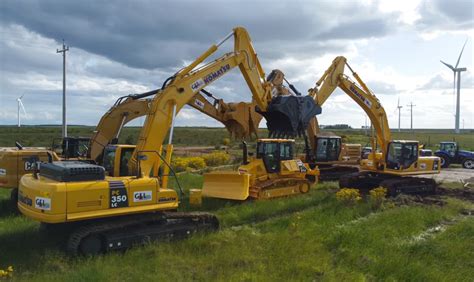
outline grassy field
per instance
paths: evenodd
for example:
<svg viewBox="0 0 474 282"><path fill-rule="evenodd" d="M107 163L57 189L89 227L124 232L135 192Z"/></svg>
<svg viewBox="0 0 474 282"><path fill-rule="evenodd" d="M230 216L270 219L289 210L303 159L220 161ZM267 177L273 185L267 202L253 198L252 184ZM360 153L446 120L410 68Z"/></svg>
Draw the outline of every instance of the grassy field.
<svg viewBox="0 0 474 282"><path fill-rule="evenodd" d="M366 200L354 205L346 205L336 200L334 194L335 182L317 185L309 194L289 198L240 204L223 201L214 202L206 201L202 209L213 211L221 221L221 229L218 233L196 235L186 240L171 242L153 243L121 253L114 253L92 258L69 258L59 249L62 243L61 234L47 236L39 231L39 224L3 209L0 218L0 268L14 267L14 281L139 281L150 280L207 281L212 280L243 281L376 280L471 281L474 276L474 243L474 216L463 215L464 210L474 208L472 203L446 197L443 205L435 205L388 202L380 209L374 209ZM193 174L180 175L182 185L186 187L200 187L203 176ZM6 206L6 191L0 191L0 204Z"/></svg>
<svg viewBox="0 0 474 282"><path fill-rule="evenodd" d="M14 146L16 140L25 146L37 146L50 147L53 139L61 137L61 126L26 126L19 128L12 126L0 126L0 147L7 146ZM474 151L474 131L465 131L461 134L454 134L448 130L418 130L413 133L406 131L398 132L396 131L392 132L393 139L412 140L417 140L427 145L428 148L435 150L440 141L457 141L462 148ZM222 145L224 138L228 138L228 132L223 128L178 127L175 131L173 141L176 146L217 146ZM369 138L360 130L332 130L330 131L344 138L344 142L361 144L364 146L370 146ZM125 127L122 132L119 141L121 143L135 144L139 133L140 127ZM91 136L95 128L90 126L68 126L68 136ZM259 129L259 137L266 137L268 132L264 129ZM239 141L231 140L233 146L238 145Z"/></svg>
<svg viewBox="0 0 474 282"><path fill-rule="evenodd" d="M275 200L240 203L220 200L205 200L203 207L193 209L210 211L216 214L221 224L221 231L210 234L198 234L187 240L171 242L153 243L124 252L88 258L69 258L63 252L64 234L48 235L40 231L38 223L12 212L12 205L8 202L9 190L0 190L0 269L14 266L14 281L135 281L150 280L207 281L211 280L246 281L330 281L351 280L471 281L474 276L474 215L474 202L446 196L436 196L435 200L402 197L385 202L381 208L375 208L367 198L353 205L338 202L334 194L338 184L330 182L317 185L309 194ZM0 127L0 146L12 146L17 139L27 146L49 146L53 138L60 136L60 127ZM208 128L177 128L174 140L177 146L199 146L220 145L227 134L224 129ZM432 146L440 141L452 140L453 134L441 131L424 131L414 133L393 133L395 139L417 139ZM179 176L179 182L185 190L181 207L182 211L193 210L188 204L188 189L202 187L203 176L198 174L184 173ZM366 144L368 138L359 131L334 131L348 142ZM461 146L474 149L474 140L472 132L455 136ZM91 136L93 127L69 127L70 136ZM125 128L120 141L134 143L139 128ZM460 189L462 184L451 183L449 188ZM171 186L176 187L176 180L171 180ZM238 142L234 141L232 145L237 148Z"/></svg>

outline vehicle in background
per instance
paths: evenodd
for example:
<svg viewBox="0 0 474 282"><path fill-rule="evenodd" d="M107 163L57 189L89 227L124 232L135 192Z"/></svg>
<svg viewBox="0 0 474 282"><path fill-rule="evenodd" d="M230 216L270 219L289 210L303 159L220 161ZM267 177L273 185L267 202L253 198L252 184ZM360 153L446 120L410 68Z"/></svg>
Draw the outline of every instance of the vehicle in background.
<svg viewBox="0 0 474 282"><path fill-rule="evenodd" d="M465 168L470 169L474 169L474 152L464 150L460 150L459 146L458 146L457 142L440 142L440 149L435 152L435 155L439 157L441 161L441 167L446 168L450 166L450 164L461 164Z"/></svg>

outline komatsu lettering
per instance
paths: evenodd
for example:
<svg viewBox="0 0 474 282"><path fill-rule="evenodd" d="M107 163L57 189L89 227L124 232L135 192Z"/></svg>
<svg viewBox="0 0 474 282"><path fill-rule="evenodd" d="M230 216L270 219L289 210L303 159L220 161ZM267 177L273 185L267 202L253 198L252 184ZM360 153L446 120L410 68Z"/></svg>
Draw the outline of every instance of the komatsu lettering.
<svg viewBox="0 0 474 282"><path fill-rule="evenodd" d="M215 80L221 76L225 73L230 70L230 65L228 64L226 65L221 67L221 68L214 72L210 74L203 78L204 82L207 84Z"/></svg>

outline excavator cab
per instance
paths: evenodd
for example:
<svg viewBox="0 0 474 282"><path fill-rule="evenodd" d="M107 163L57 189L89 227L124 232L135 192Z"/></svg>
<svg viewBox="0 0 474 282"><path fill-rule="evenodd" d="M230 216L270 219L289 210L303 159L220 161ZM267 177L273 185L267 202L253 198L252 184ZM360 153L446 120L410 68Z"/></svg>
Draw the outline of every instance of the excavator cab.
<svg viewBox="0 0 474 282"><path fill-rule="evenodd" d="M89 144L91 139L88 137L65 137L63 138L57 138L53 139L52 147L52 151L60 155L63 159L80 158L86 158Z"/></svg>
<svg viewBox="0 0 474 282"><path fill-rule="evenodd" d="M418 142L414 141L394 141L389 143L387 155L386 160L388 170L389 169L400 170L407 169L418 160Z"/></svg>
<svg viewBox="0 0 474 282"><path fill-rule="evenodd" d="M316 137L316 148L314 157L316 162L323 162L338 161L341 150L341 137L337 136L327 136L323 137Z"/></svg>
<svg viewBox="0 0 474 282"><path fill-rule="evenodd" d="M133 175L129 171L128 162L132 157L135 146L133 145L108 145L104 150L103 158L103 162L102 164L104 168L107 175L116 177L121 176L128 176Z"/></svg>

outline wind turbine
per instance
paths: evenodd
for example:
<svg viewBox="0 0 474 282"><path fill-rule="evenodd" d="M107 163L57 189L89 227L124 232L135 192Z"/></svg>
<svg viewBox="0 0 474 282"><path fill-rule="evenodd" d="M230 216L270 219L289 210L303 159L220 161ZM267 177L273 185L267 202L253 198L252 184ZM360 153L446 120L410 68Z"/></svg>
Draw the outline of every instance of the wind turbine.
<svg viewBox="0 0 474 282"><path fill-rule="evenodd" d="M467 38L462 48L460 53L456 64L455 67L440 60L441 64L442 63L452 70L454 75L453 80L453 91L455 91L456 85L456 73L457 75L457 95L455 123L455 133L460 133L460 94L461 76L461 72L468 70L465 68L458 68L459 63L465 46L467 42Z"/></svg>
<svg viewBox="0 0 474 282"><path fill-rule="evenodd" d="M26 111L22 102L22 99L24 95L23 95L18 98L17 99L17 109L18 121L17 126L20 127L21 127L21 122L20 107L26 117L27 114Z"/></svg>
<svg viewBox="0 0 474 282"><path fill-rule="evenodd" d="M398 112L398 132L402 131L401 130L401 110L403 107L404 106L400 106L400 98L398 98L398 102L397 106Z"/></svg>

